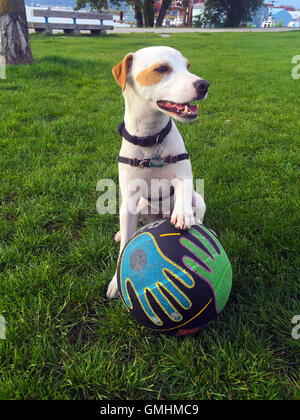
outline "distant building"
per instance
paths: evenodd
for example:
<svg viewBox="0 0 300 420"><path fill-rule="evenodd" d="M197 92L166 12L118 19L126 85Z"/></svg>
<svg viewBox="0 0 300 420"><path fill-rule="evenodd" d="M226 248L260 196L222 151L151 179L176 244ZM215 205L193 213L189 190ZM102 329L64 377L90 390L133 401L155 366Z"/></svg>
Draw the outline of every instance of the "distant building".
<svg viewBox="0 0 300 420"><path fill-rule="evenodd" d="M294 10L296 11L291 11L289 12L292 17L293 21L297 22L300 18L300 10Z"/></svg>
<svg viewBox="0 0 300 420"><path fill-rule="evenodd" d="M251 24L258 27L262 27L273 26L282 22L283 26L288 27L291 21L297 22L300 15L300 11L291 6L275 6L271 3L266 3L254 14ZM265 24L268 23L268 25Z"/></svg>
<svg viewBox="0 0 300 420"><path fill-rule="evenodd" d="M275 19L275 23L278 24L282 22L284 27L287 27L289 23L293 20L291 14L285 9L278 9L276 8L273 12L273 18Z"/></svg>
<svg viewBox="0 0 300 420"><path fill-rule="evenodd" d="M264 4L270 8L277 9L275 8L280 9L284 9L288 11L294 11L295 9L296 8L292 6L280 5L276 5L276 6L271 3L266 3ZM277 2L278 1L274 2L277 3Z"/></svg>
<svg viewBox="0 0 300 420"><path fill-rule="evenodd" d="M194 2L193 10L195 11L195 15L198 15L204 12L204 8L205 8L204 2L200 2L200 1L196 3ZM194 13L193 14L194 16Z"/></svg>
<svg viewBox="0 0 300 420"><path fill-rule="evenodd" d="M196 22L198 18L204 14L204 2L200 3L194 4L193 8L192 15L193 22Z"/></svg>

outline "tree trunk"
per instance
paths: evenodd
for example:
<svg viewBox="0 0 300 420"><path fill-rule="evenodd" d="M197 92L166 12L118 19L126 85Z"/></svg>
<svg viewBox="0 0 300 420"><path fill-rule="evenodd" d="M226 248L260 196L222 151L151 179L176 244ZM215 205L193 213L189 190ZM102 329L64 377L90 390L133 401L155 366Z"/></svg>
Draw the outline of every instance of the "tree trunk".
<svg viewBox="0 0 300 420"><path fill-rule="evenodd" d="M154 1L152 0L144 0L144 21L145 27L153 27L154 25Z"/></svg>
<svg viewBox="0 0 300 420"><path fill-rule="evenodd" d="M30 45L24 0L0 0L0 54L5 58L6 64L33 64L33 59Z"/></svg>
<svg viewBox="0 0 300 420"><path fill-rule="evenodd" d="M137 27L143 27L143 20L142 11L141 13L142 8L140 0L134 0L134 4L135 16L137 24Z"/></svg>
<svg viewBox="0 0 300 420"><path fill-rule="evenodd" d="M187 18L188 14L187 12L187 8L184 8L183 17L183 27L186 27L187 25Z"/></svg>
<svg viewBox="0 0 300 420"><path fill-rule="evenodd" d="M163 0L162 3L156 23L155 27L161 27L167 11L171 3L171 0Z"/></svg>
<svg viewBox="0 0 300 420"><path fill-rule="evenodd" d="M192 27L193 15L193 6L191 2L190 4L188 14L188 22L187 26L190 27Z"/></svg>

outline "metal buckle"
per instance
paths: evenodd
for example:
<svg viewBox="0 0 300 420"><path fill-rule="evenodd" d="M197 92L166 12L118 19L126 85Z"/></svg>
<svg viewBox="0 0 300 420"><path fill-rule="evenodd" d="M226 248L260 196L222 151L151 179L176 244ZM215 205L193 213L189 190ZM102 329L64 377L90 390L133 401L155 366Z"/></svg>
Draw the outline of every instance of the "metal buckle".
<svg viewBox="0 0 300 420"><path fill-rule="evenodd" d="M139 165L137 165L141 168L144 168L144 163L145 165L146 160L141 160L140 162L139 160Z"/></svg>

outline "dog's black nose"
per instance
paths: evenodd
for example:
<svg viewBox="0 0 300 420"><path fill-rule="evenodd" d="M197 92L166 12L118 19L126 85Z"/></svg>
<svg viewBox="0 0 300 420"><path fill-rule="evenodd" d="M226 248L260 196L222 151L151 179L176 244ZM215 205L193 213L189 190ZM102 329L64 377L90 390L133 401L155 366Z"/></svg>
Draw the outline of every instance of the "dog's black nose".
<svg viewBox="0 0 300 420"><path fill-rule="evenodd" d="M193 84L197 92L197 95L200 99L204 97L208 91L210 84L208 81L201 79L200 79L193 83Z"/></svg>

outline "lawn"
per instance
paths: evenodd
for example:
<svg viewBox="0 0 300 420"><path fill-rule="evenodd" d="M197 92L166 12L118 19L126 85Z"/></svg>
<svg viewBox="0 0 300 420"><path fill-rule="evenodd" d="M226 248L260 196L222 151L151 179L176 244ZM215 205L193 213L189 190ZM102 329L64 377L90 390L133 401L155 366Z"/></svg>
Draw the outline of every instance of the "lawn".
<svg viewBox="0 0 300 420"><path fill-rule="evenodd" d="M299 228L299 189L298 178L300 124L299 119L300 80L292 79L292 57L300 54L300 31L285 33L262 33L176 34L164 39L158 34L118 34L99 37L31 36L35 65L8 68L6 80L0 80L0 170L0 314L7 320L6 339L0 341L0 399L300 399L300 342L291 337L293 315L300 314L299 270L296 262ZM211 81L209 98L200 105L200 119L189 125L178 124L191 157L195 178L204 178L207 209L205 224L217 232L232 262L234 278L231 296L222 314L200 334L181 338L156 335L139 325L127 312L120 301L108 301L104 294L115 269L119 249L112 239L118 228L118 215L100 216L96 211L96 183L103 178L117 179L116 157L121 143L115 127L122 120L124 107L120 89L112 77L111 68L127 53L151 45L167 45L177 48L191 61L191 71Z"/></svg>

